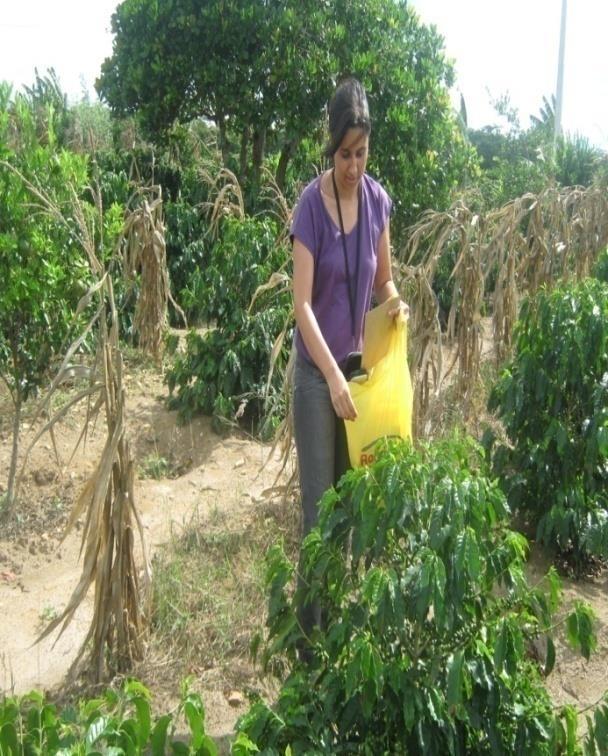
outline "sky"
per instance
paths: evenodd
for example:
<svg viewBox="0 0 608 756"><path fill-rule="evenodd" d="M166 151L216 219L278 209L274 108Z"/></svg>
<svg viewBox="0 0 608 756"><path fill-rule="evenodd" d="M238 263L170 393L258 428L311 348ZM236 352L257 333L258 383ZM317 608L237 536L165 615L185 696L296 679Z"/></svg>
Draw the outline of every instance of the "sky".
<svg viewBox="0 0 608 756"><path fill-rule="evenodd" d="M530 125L529 115L539 115L544 95L549 100L556 91L562 0L409 0L424 23L434 25L444 38L446 52L455 64L457 80L451 96L456 103L463 94L467 111L468 125L474 128L489 124L503 124L490 102L508 93L512 104L518 109L522 129ZM608 0L568 0L567 9L562 125L565 132L582 134L595 144L608 151Z"/></svg>
<svg viewBox="0 0 608 756"><path fill-rule="evenodd" d="M457 79L452 92L453 101L458 105L461 93L465 101L469 126L476 128L490 124L504 125L490 103L507 93L519 112L521 127L528 128L530 114L538 115L545 95L549 99L556 89L560 23L562 0L408 0L425 23L435 25L445 41L446 52L455 64ZM35 66L42 74L52 65L71 101L79 100L85 91L95 99L93 86L103 60L111 54L110 18L118 0L0 0L0 79L10 81L15 88L33 83ZM595 144L608 151L608 0L568 0L568 6L562 122L565 131L582 134Z"/></svg>

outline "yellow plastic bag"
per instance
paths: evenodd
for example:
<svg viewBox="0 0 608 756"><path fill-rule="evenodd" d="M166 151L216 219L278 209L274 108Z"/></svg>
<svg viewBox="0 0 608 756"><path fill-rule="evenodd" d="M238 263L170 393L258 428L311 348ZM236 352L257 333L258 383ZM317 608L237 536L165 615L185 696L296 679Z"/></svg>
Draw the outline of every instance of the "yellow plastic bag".
<svg viewBox="0 0 608 756"><path fill-rule="evenodd" d="M358 415L356 421L345 421L350 462L353 467L369 464L375 460L377 443L383 438L394 438L411 439L413 394L407 358L407 321L403 316L394 321L391 330L388 352L372 369L366 381L353 380L348 383Z"/></svg>

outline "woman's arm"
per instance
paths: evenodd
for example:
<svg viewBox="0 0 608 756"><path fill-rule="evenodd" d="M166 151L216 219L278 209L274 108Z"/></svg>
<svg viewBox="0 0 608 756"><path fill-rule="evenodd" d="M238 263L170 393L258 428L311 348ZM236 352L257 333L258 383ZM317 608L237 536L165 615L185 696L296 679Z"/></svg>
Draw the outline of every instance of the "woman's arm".
<svg viewBox="0 0 608 756"><path fill-rule="evenodd" d="M378 243L377 260L377 268L374 283L374 293L379 304L399 295L393 280L391 263L389 222L388 219L386 225L381 235ZM394 317L403 312L407 318L409 311L409 307L402 300L397 308L391 309L388 313L389 316Z"/></svg>
<svg viewBox="0 0 608 756"><path fill-rule="evenodd" d="M310 356L327 381L333 406L338 417L354 421L357 415L346 379L332 355L322 334L312 308L312 289L314 273L314 259L308 248L295 237L293 243L293 291L295 315L297 325Z"/></svg>

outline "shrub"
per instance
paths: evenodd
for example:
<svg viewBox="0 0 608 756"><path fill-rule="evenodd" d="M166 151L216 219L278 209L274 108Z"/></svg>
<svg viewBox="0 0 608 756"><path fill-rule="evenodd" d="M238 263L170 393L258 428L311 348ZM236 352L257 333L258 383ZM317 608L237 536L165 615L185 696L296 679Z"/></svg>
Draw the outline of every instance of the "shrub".
<svg viewBox="0 0 608 756"><path fill-rule="evenodd" d="M510 504L527 512L538 528L538 538L545 544L572 551L577 571L589 555L608 556L608 501L606 493L608 481L608 286L598 281L589 279L578 285L564 285L551 292L544 290L524 304L515 333L515 354L490 396L489 409L496 410L505 427L510 445L496 445L492 448L494 468L500 476ZM488 437L488 447L492 447L492 438Z"/></svg>
<svg viewBox="0 0 608 756"><path fill-rule="evenodd" d="M181 200L167 203L165 211L167 258L172 288L189 322L201 322L200 304L203 300L203 292L196 290L196 282L204 277L202 273L209 263L209 253L212 243L207 232L207 225L202 216L199 208Z"/></svg>
<svg viewBox="0 0 608 756"><path fill-rule="evenodd" d="M213 247L209 264L193 279L190 298L183 294L185 305L192 308L196 292L199 316L212 327L203 335L193 330L188 334L185 354L178 356L167 376L168 387L172 395L171 406L178 409L183 418L198 412L233 418L241 407L239 416L257 423L264 415L264 398L273 347L289 318L290 301L287 290L281 295L263 295L256 302L255 311L250 312L250 305L257 289L265 283L284 261L285 250L276 244L277 229L270 221L248 218L241 220L231 217L224 220L220 238ZM288 355L286 346L278 350L277 364L269 390L271 397L278 401L283 371Z"/></svg>
<svg viewBox="0 0 608 756"><path fill-rule="evenodd" d="M60 710L37 692L0 701L0 753L9 756L20 754L135 754L152 753L199 754L203 756L217 756L217 746L205 732L205 713L200 696L188 690L186 683L182 687L180 704L176 714L164 714L158 717L152 716L150 692L137 680L128 680L121 690L108 689L98 698L80 701L77 707L70 707ZM176 737L176 721L181 714L187 721L188 737Z"/></svg>
<svg viewBox="0 0 608 756"><path fill-rule="evenodd" d="M77 239L76 226L71 208L73 195L84 191L87 175L86 161L83 157L57 148L52 109L48 111L47 133L43 136L37 134L39 112L19 94L12 102L10 89L0 83L0 378L10 393L14 408L12 457L9 465L6 504L9 509L14 502L20 419L24 403L36 394L46 379L51 362L59 356L76 327L74 315L78 302L87 289L89 269ZM59 211L65 213L65 222L58 222L44 206L40 196L49 197ZM50 86L45 79L39 86Z"/></svg>
<svg viewBox="0 0 608 756"><path fill-rule="evenodd" d="M289 744L294 754L317 753L405 754L546 753L572 746L575 732L554 713L537 665L527 654L528 641L543 634L548 639L543 671L550 672L556 655L550 633L559 597L559 581L552 571L547 577L548 592L528 586L522 572L528 544L523 536L507 529L509 511L502 491L483 473L481 451L471 440L453 440L415 450L405 446L391 446L374 465L349 472L321 501L319 525L303 541L298 587L292 599L289 588L295 569L278 546L269 554L269 637L263 656L265 663L280 672L284 661L289 673L273 710L259 700L237 725L265 754L282 754ZM324 627L306 639L297 619L296 607L305 601L319 602ZM588 656L594 641L590 631L591 610L581 605L571 621L580 649ZM307 664L298 661L297 649L308 643L312 658ZM566 721L576 717L572 709L563 710Z"/></svg>
<svg viewBox="0 0 608 756"><path fill-rule="evenodd" d="M608 283L608 248L600 253L594 266L592 271L592 275L599 280L605 283Z"/></svg>

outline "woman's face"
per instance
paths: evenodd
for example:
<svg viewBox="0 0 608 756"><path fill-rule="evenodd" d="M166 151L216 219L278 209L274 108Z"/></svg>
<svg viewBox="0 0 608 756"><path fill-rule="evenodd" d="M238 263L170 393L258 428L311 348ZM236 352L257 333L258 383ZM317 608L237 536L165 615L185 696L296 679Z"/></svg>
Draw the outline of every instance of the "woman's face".
<svg viewBox="0 0 608 756"><path fill-rule="evenodd" d="M356 190L365 171L368 155L369 137L361 128L350 128L346 133L338 149L334 155L335 178L339 188L345 193L349 194Z"/></svg>

